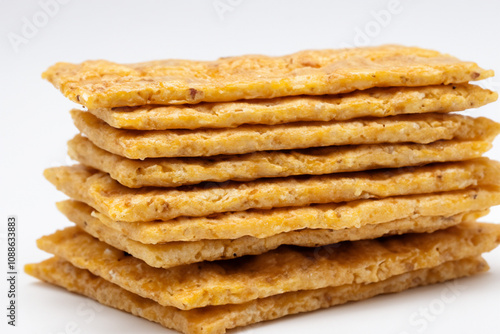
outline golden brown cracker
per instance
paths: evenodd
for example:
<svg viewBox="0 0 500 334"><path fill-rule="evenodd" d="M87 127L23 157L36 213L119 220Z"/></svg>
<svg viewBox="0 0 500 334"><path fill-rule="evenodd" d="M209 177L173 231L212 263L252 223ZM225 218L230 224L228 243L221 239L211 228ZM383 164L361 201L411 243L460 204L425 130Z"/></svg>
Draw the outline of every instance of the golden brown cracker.
<svg viewBox="0 0 500 334"><path fill-rule="evenodd" d="M461 260L446 262L433 268L417 270L394 276L379 282L367 284L359 283L313 290L297 291L255 300L243 304L214 306L184 311L173 307L163 306L149 299L140 297L85 270L77 268L66 261L56 258L52 258L37 264L29 264L25 266L25 271L30 275L47 282L64 288L68 290L94 299L101 303L130 313L186 334L223 334L229 329L274 319L297 313L306 312L354 301L365 299L381 294L400 292L409 288L442 282L487 271L489 265L480 257L474 257Z"/></svg>
<svg viewBox="0 0 500 334"><path fill-rule="evenodd" d="M491 140L497 134L495 132L483 140L472 138L462 141L440 141L428 144L414 144L410 143L330 147L289 151L275 151L257 152L243 155L221 156L206 158L157 158L140 161L126 158L108 152L97 147L85 137L78 135L68 142L68 153L71 158L83 164L110 174L111 177L127 187L136 188L147 186L172 187L183 185L195 184L206 181L215 182L224 182L229 180L248 181L260 178L283 177L298 175L320 175L333 173L361 171L379 168L395 168L421 165L435 162L462 161L480 157L491 148Z"/></svg>
<svg viewBox="0 0 500 334"><path fill-rule="evenodd" d="M408 234L378 239L347 242L316 248L282 246L264 254L220 261L196 263L167 269L150 267L142 261L96 239L75 226L41 238L36 242L39 248L62 258L107 280L143 297L152 299L162 305L188 309L214 305L237 304L291 291L308 290L354 283L374 283L409 271L435 267L443 263L479 255L496 247L500 241L500 224L463 223L456 226L430 233Z"/></svg>
<svg viewBox="0 0 500 334"><path fill-rule="evenodd" d="M58 63L49 68L42 76L50 82L68 98L89 108L145 105L150 104L174 104L233 101L243 99L270 98L297 95L320 95L344 93L376 87L401 86L421 86L460 83L488 78L494 75L493 70L484 70L474 63L461 61L454 57L430 50L394 45L334 50L308 50L285 56L275 57L257 55L223 58L213 61L163 60L124 65L102 60L84 62L80 64Z"/></svg>
<svg viewBox="0 0 500 334"><path fill-rule="evenodd" d="M299 122L272 126L264 125L243 125L237 128L219 129L145 131L115 129L88 112L73 109L71 113L76 126L85 135L97 146L109 152L132 159L179 157L214 156L222 154L243 154L257 151L299 149L315 147L370 144L378 144L411 142L425 144L440 140L475 138L480 138L493 132L498 133L499 124L486 118L473 118L461 115L432 113L394 116L375 119L371 118L363 118L341 122Z"/></svg>
<svg viewBox="0 0 500 334"><path fill-rule="evenodd" d="M346 241L353 241L367 239L373 239L384 236L411 233L429 233L467 221L473 221L488 213L488 210L480 211L466 212L447 217L443 216L424 216L412 218L401 219L385 223L364 225L358 228L347 228L339 230L309 229L283 233L266 238L243 237L238 239L226 239L204 240L189 242L174 242L152 245L139 242L128 238L118 231L105 225L96 217L92 216L92 208L81 202L69 200L57 203L58 209L80 228L94 237L145 262L152 267L166 268L204 261L210 261L228 259L249 255L256 255L264 253L283 245L291 245L307 247L316 247Z"/></svg>
<svg viewBox="0 0 500 334"><path fill-rule="evenodd" d="M484 158L469 161L437 164L417 167L315 176L302 176L283 178L258 180L244 183L236 182L229 182L222 184L204 184L174 188L150 188L130 189L113 180L109 175L80 165L50 168L45 171L45 177L68 196L86 203L115 220L130 222L138 222L158 220L168 220L182 216L205 216L215 213L256 209L270 209L274 207L303 206L315 203L333 203L363 199L427 193L455 190L483 184L498 184L500 180L500 164Z"/></svg>
<svg viewBox="0 0 500 334"><path fill-rule="evenodd" d="M247 236L258 238L267 238L281 233L306 229L323 229L340 230L350 228L359 228L369 225L425 216L451 216L467 210L474 211L487 209L491 206L500 204L500 189L496 187L481 187L465 190L431 194L392 197L376 200L361 200L338 204L314 205L306 207L290 208L280 208L269 210L253 210L241 212L218 214L207 217L200 217L190 218L182 217L164 222L160 221L148 222L131 222L115 221L96 211L92 212L93 216L97 218L105 225L119 232L128 238L144 243L151 244L181 241L195 241L207 239L235 239Z"/></svg>
<svg viewBox="0 0 500 334"><path fill-rule="evenodd" d="M135 107L101 108L89 109L91 113L115 128L145 130L189 129L206 128L228 128L246 124L262 124L271 125L294 122L311 121L342 121L363 117L384 117L405 114L460 111L472 108L476 108L495 101L499 94L475 85L464 84L415 87L374 88L364 91L356 91L348 94L324 96L288 97L264 100L252 100L216 103L203 103L195 105L179 105L175 106L147 105Z"/></svg>

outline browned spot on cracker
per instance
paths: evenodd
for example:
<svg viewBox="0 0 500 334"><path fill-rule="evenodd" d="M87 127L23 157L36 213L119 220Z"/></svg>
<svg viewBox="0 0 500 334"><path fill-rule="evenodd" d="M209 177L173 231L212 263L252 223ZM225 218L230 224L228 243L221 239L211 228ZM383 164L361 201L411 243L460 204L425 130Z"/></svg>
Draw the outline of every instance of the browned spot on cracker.
<svg viewBox="0 0 500 334"><path fill-rule="evenodd" d="M194 100L195 99L198 92L196 89L192 88L189 89L189 90L191 98L192 99Z"/></svg>

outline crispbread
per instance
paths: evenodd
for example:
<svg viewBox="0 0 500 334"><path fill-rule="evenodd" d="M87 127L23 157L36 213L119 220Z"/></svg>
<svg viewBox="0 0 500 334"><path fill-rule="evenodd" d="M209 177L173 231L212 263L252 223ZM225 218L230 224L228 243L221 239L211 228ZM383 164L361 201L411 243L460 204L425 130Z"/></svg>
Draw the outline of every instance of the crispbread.
<svg viewBox="0 0 500 334"><path fill-rule="evenodd" d="M243 125L237 128L223 129L201 129L196 131L184 130L146 131L115 129L88 112L72 109L71 113L76 126L84 134L97 146L107 151L132 159L138 159L168 157L183 157L212 156L222 154L241 154L259 151L295 149L329 146L413 142L423 144L445 139L454 139L461 140L473 137L480 138L492 133L498 133L500 125L486 118L473 118L461 115L432 113L394 116L379 118L363 118L342 122L299 122L272 126L264 125Z"/></svg>
<svg viewBox="0 0 500 334"><path fill-rule="evenodd" d="M288 232L262 239L247 237L236 239L203 240L191 242L173 242L155 245L145 244L129 239L120 232L105 225L97 218L91 215L93 209L81 202L67 200L57 203L58 209L80 228L96 238L145 262L152 267L165 268L204 261L212 261L240 257L246 255L257 255L276 248L283 244L310 247L316 247L346 241L353 241L365 239L374 239L386 235L394 235L408 233L429 233L439 229L443 229L467 221L473 221L486 214L488 210L463 213L448 217L440 216L424 216L397 220L386 223L366 225L358 228L348 228L339 230L311 229L305 229L294 232ZM500 195L498 203L500 204Z"/></svg>
<svg viewBox="0 0 500 334"><path fill-rule="evenodd" d="M73 292L87 296L101 303L133 314L158 323L165 327L174 329L186 334L223 334L228 329L279 318L287 315L305 312L369 298L377 295L398 292L414 287L437 283L461 277L473 275L488 270L488 264L480 257L476 257L455 261L446 262L436 267L407 272L376 283L365 284L361 283L311 290L292 292L251 301L243 304L231 305L213 306L185 311L180 310L173 307L163 306L149 299L140 297L85 270L76 268L68 262L54 257L38 264L29 264L25 266L25 271L30 275Z"/></svg>
<svg viewBox="0 0 500 334"><path fill-rule="evenodd" d="M469 84L449 85L418 87L375 88L365 91L358 91L343 95L331 96L288 97L265 100L253 100L219 103L204 103L196 105L167 106L149 105L129 107L88 109L91 113L116 128L143 130L190 129L203 128L227 128L247 124L265 124L270 125L302 121L342 121L362 117L383 117L404 114L461 111L472 107L476 108L494 101L499 97L497 93Z"/></svg>
<svg viewBox="0 0 500 334"><path fill-rule="evenodd" d="M208 217L187 218L183 217L164 222L117 222L96 211L91 214L97 218L105 225L118 231L128 238L144 243L152 244L179 241L194 241L208 239L235 239L247 236L258 238L267 238L285 232L305 229L326 229L339 230L347 228L357 228L372 224L379 224L400 219L413 218L424 216L450 216L468 210L483 210L500 202L500 189L496 187L481 187L481 188L433 194L393 197L377 200L362 200L339 204L316 205L296 208L281 208L269 210L253 210L241 212L218 214Z"/></svg>
<svg viewBox="0 0 500 334"><path fill-rule="evenodd" d="M167 269L150 267L142 261L94 238L75 226L38 239L37 244L39 248L67 260L77 267L85 269L125 289L166 306L173 306L184 310L212 305L239 304L252 300L292 291L316 289L347 284L377 282L408 271L434 267L442 263L479 255L496 247L500 241L500 224L463 223L456 226L430 233L408 234L378 239L347 242L316 248L282 246L267 253L228 260L196 263Z"/></svg>
<svg viewBox="0 0 500 334"><path fill-rule="evenodd" d="M72 198L84 202L115 220L130 222L161 220L168 220L182 216L205 216L215 213L253 209L269 209L274 207L303 206L315 203L332 203L364 199L455 190L483 184L500 184L500 163L483 158L463 162L443 163L424 166L351 173L331 174L319 176L302 176L283 178L258 180L245 183L235 182L204 184L174 188L150 188L130 189L118 183L107 174L79 165L49 168L44 173L45 177L59 189Z"/></svg>
<svg viewBox="0 0 500 334"><path fill-rule="evenodd" d="M62 258L107 280L143 297L152 299L163 305L186 309L215 305L237 304L291 291L306 290L356 283L373 283L408 271L434 267L445 262L479 255L496 247L500 241L500 224L463 223L456 226L430 233L409 234L372 240L346 242L320 248L304 248L283 246L264 254L214 262L203 262L166 269L150 267L142 261L99 241L75 226L41 238L36 242L39 248Z"/></svg>
<svg viewBox="0 0 500 334"><path fill-rule="evenodd" d="M431 50L393 45L335 50L311 50L280 57L253 55L225 58L213 61L166 60L124 65L102 60L85 62L80 64L57 63L42 75L71 100L91 108L144 105L149 104L173 104L233 101L241 99L269 98L296 95L319 95L343 93L375 87L402 86L421 86L458 83L484 79L493 76L493 70L484 70L474 63L461 61L456 58Z"/></svg>
<svg viewBox="0 0 500 334"><path fill-rule="evenodd" d="M491 141L496 132L482 140L471 138L466 141L440 141L428 144L392 144L330 147L290 151L277 151L259 152L242 155L204 158L162 158L148 159L141 161L128 159L108 152L97 147L85 137L78 135L68 142L68 155L83 164L109 173L111 177L127 187L136 188L147 186L174 187L182 185L195 184L205 181L224 182L229 180L248 181L259 178L282 177L307 174L314 175L360 171L378 168L391 168L413 166L436 162L468 160L479 157L491 148Z"/></svg>

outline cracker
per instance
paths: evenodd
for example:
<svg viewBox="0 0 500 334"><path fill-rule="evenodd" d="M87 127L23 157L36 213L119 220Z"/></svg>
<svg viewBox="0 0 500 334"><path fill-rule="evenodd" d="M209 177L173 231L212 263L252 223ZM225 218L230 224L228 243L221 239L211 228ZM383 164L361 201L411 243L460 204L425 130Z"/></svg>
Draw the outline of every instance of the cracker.
<svg viewBox="0 0 500 334"><path fill-rule="evenodd" d="M335 50L311 50L280 57L272 57L257 55L224 58L214 61L165 60L124 65L102 60L84 62L80 64L58 63L48 69L42 76L50 82L68 98L89 108L145 105L150 104L174 104L233 101L243 99L268 98L297 95L319 95L343 93L375 87L402 86L421 86L460 83L488 78L494 75L493 70L484 70L474 63L461 61L454 57L430 50L393 45Z"/></svg>
<svg viewBox="0 0 500 334"><path fill-rule="evenodd" d="M441 114L433 113L395 116L380 118L357 119L343 122L299 122L272 126L262 125L244 125L237 128L223 129L201 129L196 131L182 130L144 131L115 129L88 112L73 109L71 113L76 126L84 134L97 146L109 152L133 159L169 157L183 157L212 156L222 154L241 154L269 150L280 150L330 146L411 142L423 144L445 139L453 139L480 138L487 134L498 131L500 125L486 118L474 118L453 114Z"/></svg>
<svg viewBox="0 0 500 334"><path fill-rule="evenodd" d="M228 128L246 124L261 124L272 125L284 123L304 121L342 121L363 117L383 117L404 114L461 111L472 107L476 108L495 101L498 97L497 93L468 84L419 87L374 88L366 91L358 91L343 95L330 96L288 97L265 100L253 100L219 103L203 103L196 105L164 106L158 105L147 105L136 107L102 108L90 109L89 112L116 128L143 130L190 129L205 128Z"/></svg>
<svg viewBox="0 0 500 334"><path fill-rule="evenodd" d="M353 241L367 239L373 239L387 235L393 235L409 233L429 233L467 221L473 221L488 213L488 210L463 213L448 217L440 216L426 216L396 220L386 223L367 225L357 228L348 228L339 230L311 229L305 229L293 232L288 232L262 239L250 237L244 237L237 239L202 240L191 242L173 242L155 245L145 244L129 239L118 231L105 225L98 218L91 216L93 209L81 202L67 200L57 203L58 209L80 228L94 237L145 262L152 267L165 268L204 261L210 261L227 259L249 255L257 255L276 248L284 244L307 247L316 247L346 241Z"/></svg>
<svg viewBox="0 0 500 334"><path fill-rule="evenodd" d="M147 186L174 187L207 181L216 182L224 182L229 180L248 181L260 178L281 177L310 174L315 175L360 171L378 168L392 168L414 166L435 162L462 161L480 157L491 148L491 142L487 140L476 140L472 138L465 141L440 141L428 144L410 144L412 143L330 147L289 151L271 151L232 156L221 156L206 158L162 158L148 159L141 161L128 159L108 152L97 147L85 137L78 135L68 142L68 153L71 158L83 164L109 173L111 177L127 187L136 188ZM496 132L487 137L492 139Z"/></svg>
<svg viewBox="0 0 500 334"><path fill-rule="evenodd" d="M37 264L29 264L25 266L25 271L30 275L47 282L64 288L70 291L92 298L105 305L116 308L158 323L165 327L174 329L185 334L223 334L228 329L279 318L288 315L306 312L354 301L362 300L382 294L400 292L410 288L432 284L485 272L489 269L487 263L480 257L474 257L461 260L446 262L433 268L417 270L394 276L379 282L367 284L360 283L320 289L285 293L236 305L213 306L185 311L177 309L173 307L163 306L149 299L140 297L85 270L77 268L62 259L52 258Z"/></svg>
<svg viewBox="0 0 500 334"><path fill-rule="evenodd" d="M184 310L212 305L237 304L291 291L308 290L354 283L369 283L381 281L408 271L434 267L443 263L479 255L496 247L500 241L500 224L463 223L456 226L430 233L409 234L378 239L347 242L319 248L303 248L282 246L275 250L259 255L243 257L229 260L197 263L167 269L150 267L142 261L99 241L75 226L41 238L36 242L39 248L67 260L77 267L87 270L129 291L167 306L173 306Z"/></svg>
<svg viewBox="0 0 500 334"><path fill-rule="evenodd" d="M183 217L164 222L117 222L96 211L91 214L99 219L103 224L119 232L129 238L144 243L152 244L179 241L195 241L207 239L235 239L247 236L258 238L267 238L281 233L304 229L324 229L341 230L347 228L358 228L368 225L385 223L399 219L416 218L423 216L451 216L467 210L483 210L491 206L500 204L500 189L496 187L482 187L474 189L433 194L393 197L377 200L362 200L339 204L316 205L294 208L281 208L269 210L253 210L241 212L219 214L208 217L187 218Z"/></svg>
<svg viewBox="0 0 500 334"><path fill-rule="evenodd" d="M49 168L43 173L49 181L70 197L86 203L113 219L130 222L141 221L168 220L182 216L205 216L215 213L234 211L242 211L254 208L269 209L274 207L301 206L317 203L332 203L362 199L437 192L461 189L482 184L498 184L500 179L500 163L483 158L468 161L437 164L417 167L315 176L302 176L283 178L258 180L245 183L235 182L227 182L223 184L212 183L174 188L150 188L130 189L113 180L108 174L80 165Z"/></svg>

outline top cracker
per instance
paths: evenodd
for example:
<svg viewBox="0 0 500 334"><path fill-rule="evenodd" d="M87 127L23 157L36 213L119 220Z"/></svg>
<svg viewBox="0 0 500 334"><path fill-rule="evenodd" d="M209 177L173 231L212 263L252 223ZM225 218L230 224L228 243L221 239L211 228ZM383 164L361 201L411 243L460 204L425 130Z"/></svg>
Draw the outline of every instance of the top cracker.
<svg viewBox="0 0 500 334"><path fill-rule="evenodd" d="M493 70L484 70L474 63L461 61L454 57L430 50L394 45L384 46L334 50L311 50L280 57L253 55L224 58L214 61L164 60L124 65L102 60L84 62L80 64L58 63L51 67L42 75L71 100L90 108L105 108L154 104L192 104L202 102L223 102L244 99L271 98L284 96L338 94L375 87L402 86L420 86L461 83L493 77Z"/></svg>

